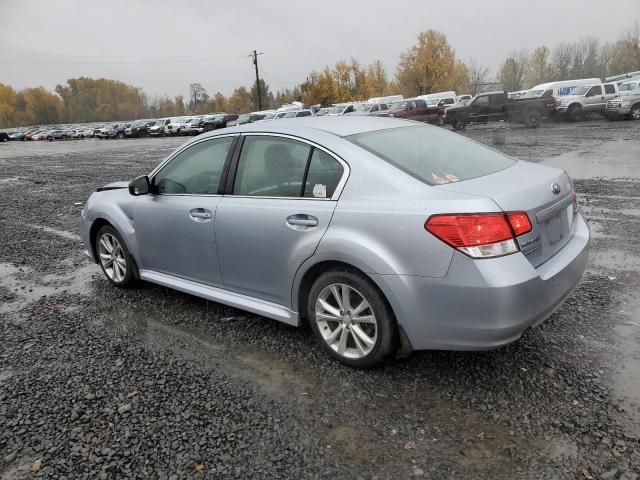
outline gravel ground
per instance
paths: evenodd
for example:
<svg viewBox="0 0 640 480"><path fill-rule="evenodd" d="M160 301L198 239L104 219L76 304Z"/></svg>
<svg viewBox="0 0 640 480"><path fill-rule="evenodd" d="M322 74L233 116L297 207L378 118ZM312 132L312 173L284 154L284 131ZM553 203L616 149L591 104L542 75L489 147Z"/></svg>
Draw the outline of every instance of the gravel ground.
<svg viewBox="0 0 640 480"><path fill-rule="evenodd" d="M501 150L527 160L562 166L575 178L581 207L593 230L592 252L587 273L571 298L549 320L506 349L488 352L421 352L373 371L357 371L338 365L322 353L307 329L296 329L254 315L150 284L126 291L113 288L101 277L98 267L83 261L78 229L80 203L98 186L144 173L184 140L171 138L112 141L33 142L0 144L0 471L0 480L28 478L271 478L393 479L421 477L431 479L640 479L640 300L637 295L640 261L640 123L592 121L576 125L549 125L536 130L510 129ZM490 145L494 130L482 126L469 129L463 134Z"/></svg>

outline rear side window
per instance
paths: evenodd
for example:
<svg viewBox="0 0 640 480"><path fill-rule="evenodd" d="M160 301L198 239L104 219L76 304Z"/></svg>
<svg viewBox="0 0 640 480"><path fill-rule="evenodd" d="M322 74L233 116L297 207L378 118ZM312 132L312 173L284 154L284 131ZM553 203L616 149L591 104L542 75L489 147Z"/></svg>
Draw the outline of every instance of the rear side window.
<svg viewBox="0 0 640 480"><path fill-rule="evenodd" d="M605 89L605 93L610 94L611 94L615 93L615 89L614 85L610 84L606 84L604 85Z"/></svg>
<svg viewBox="0 0 640 480"><path fill-rule="evenodd" d="M231 136L197 143L177 155L156 174L152 181L158 194L191 194L195 195L218 194L219 185L222 171L230 146L234 140Z"/></svg>
<svg viewBox="0 0 640 480"><path fill-rule="evenodd" d="M304 197L317 198L331 198L339 183L343 172L343 167L331 156L322 150L314 149L309 165L308 171L305 183Z"/></svg>
<svg viewBox="0 0 640 480"><path fill-rule="evenodd" d="M345 137L352 142L388 162L404 172L430 185L436 185L467 180L491 174L514 165L516 160L457 134L432 126L420 125L418 126L402 127L363 133Z"/></svg>

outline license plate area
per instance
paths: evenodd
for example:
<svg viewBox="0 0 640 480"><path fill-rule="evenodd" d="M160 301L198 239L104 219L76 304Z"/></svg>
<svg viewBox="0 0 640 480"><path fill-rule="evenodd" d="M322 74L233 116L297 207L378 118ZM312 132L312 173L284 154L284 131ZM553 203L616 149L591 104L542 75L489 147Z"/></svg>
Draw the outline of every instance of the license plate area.
<svg viewBox="0 0 640 480"><path fill-rule="evenodd" d="M546 222L547 233L550 244L552 245L560 241L570 234L574 215L573 204L571 204L561 210L555 215L549 218Z"/></svg>

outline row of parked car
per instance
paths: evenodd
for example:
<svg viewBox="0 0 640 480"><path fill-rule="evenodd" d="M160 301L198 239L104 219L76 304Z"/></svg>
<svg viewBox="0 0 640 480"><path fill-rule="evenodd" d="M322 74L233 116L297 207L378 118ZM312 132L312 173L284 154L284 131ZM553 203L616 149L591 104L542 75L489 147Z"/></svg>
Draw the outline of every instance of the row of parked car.
<svg viewBox="0 0 640 480"><path fill-rule="evenodd" d="M15 140L49 140L95 138L105 139L150 137L157 136L196 135L206 132L245 123L312 116L367 115L401 118L443 125L450 125L455 129L461 129L472 123L484 123L494 121L506 121L524 124L530 127L537 127L543 120L553 118L578 121L592 114L600 114L612 120L627 118L640 121L640 73L638 75L626 76L604 83L598 78L582 79L553 82L538 85L529 90L509 93L501 91L481 93L473 97L469 95L456 95L455 91L442 92L405 99L400 95L373 98L360 102L344 102L328 107L314 106L306 109L301 102L294 102L274 110L261 111L240 115L221 112L156 119L145 119L101 125L70 125L54 127L33 127L12 132L0 132L0 141Z"/></svg>

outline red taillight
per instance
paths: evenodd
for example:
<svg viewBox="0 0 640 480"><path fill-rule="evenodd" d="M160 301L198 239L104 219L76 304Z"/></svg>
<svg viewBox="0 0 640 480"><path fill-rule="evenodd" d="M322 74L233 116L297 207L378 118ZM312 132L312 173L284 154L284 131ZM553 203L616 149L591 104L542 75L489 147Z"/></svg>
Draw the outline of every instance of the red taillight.
<svg viewBox="0 0 640 480"><path fill-rule="evenodd" d="M511 226L516 237L527 233L532 230L532 226L529 219L528 215L524 212L510 212L506 214Z"/></svg>
<svg viewBox="0 0 640 480"><path fill-rule="evenodd" d="M446 243L456 248L490 244L513 238L513 234L504 214L469 214L447 215L435 215L429 218L425 226L428 231Z"/></svg>
<svg viewBox="0 0 640 480"><path fill-rule="evenodd" d="M517 252L518 248L514 238L530 231L532 227L526 212L510 212L508 213L454 214L443 214L431 216L425 224L425 229L444 242L470 256L478 258L492 257Z"/></svg>

